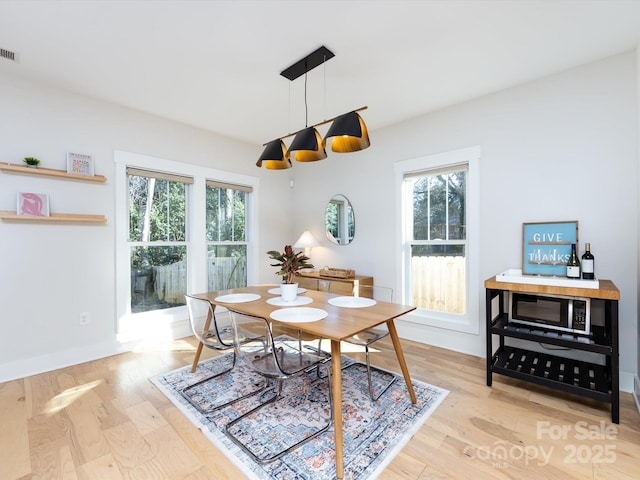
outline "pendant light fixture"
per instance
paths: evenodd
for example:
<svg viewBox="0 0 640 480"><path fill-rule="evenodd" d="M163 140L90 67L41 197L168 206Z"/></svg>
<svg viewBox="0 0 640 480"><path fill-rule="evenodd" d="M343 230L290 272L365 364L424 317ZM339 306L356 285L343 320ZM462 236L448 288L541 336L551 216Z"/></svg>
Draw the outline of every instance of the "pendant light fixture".
<svg viewBox="0 0 640 480"><path fill-rule="evenodd" d="M295 152L294 155L296 161L303 162L308 162L320 160L327 158L326 150L325 148L326 142L322 138L319 132L313 127L307 127L296 134L296 135L289 149L289 152Z"/></svg>
<svg viewBox="0 0 640 480"><path fill-rule="evenodd" d="M326 149L327 139L331 139L332 151L340 153L353 152L365 149L370 146L370 142L366 125L357 112L364 110L366 106L308 127L307 86L307 73L335 56L331 51L323 46L281 72L282 76L292 81L304 74L305 78L305 128L297 132L291 133L267 143L263 152L256 164L260 168L264 164L267 169L286 169L292 166L290 158L292 151L296 162L311 162L327 158ZM323 140L316 127L326 124L334 121ZM282 139L295 135L288 152Z"/></svg>
<svg viewBox="0 0 640 480"><path fill-rule="evenodd" d="M290 154L286 149L284 142L280 139L276 139L266 144L265 148L256 165L261 168L264 161L267 169L279 170L291 168L292 164L290 160Z"/></svg>
<svg viewBox="0 0 640 480"><path fill-rule="evenodd" d="M332 137L331 146L332 151L342 153L360 151L370 146L370 142L366 125L359 114L355 111L351 111L336 118L325 136L325 140Z"/></svg>

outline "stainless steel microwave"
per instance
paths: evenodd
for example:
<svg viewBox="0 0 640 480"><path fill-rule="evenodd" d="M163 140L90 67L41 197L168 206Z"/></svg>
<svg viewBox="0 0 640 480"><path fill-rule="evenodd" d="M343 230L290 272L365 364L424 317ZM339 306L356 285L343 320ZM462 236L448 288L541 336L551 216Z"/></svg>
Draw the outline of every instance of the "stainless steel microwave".
<svg viewBox="0 0 640 480"><path fill-rule="evenodd" d="M555 295L530 294L517 292L509 292L509 321L523 324L548 328L580 334L590 334L591 311L590 313L591 302L589 298Z"/></svg>

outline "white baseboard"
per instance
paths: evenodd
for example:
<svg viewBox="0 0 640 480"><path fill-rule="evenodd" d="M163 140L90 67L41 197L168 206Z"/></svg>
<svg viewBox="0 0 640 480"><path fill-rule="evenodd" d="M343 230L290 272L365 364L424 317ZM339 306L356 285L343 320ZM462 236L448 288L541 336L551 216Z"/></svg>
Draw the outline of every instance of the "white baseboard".
<svg viewBox="0 0 640 480"><path fill-rule="evenodd" d="M0 364L0 382L5 382L46 372L113 355L119 353L119 345L114 341L110 341L96 344L86 345L80 347L38 356L20 359L16 361Z"/></svg>
<svg viewBox="0 0 640 480"><path fill-rule="evenodd" d="M110 341L93 344L43 355L26 358L0 364L0 383L22 378L102 358L129 351L135 350L142 343L148 341L149 330L128 333L126 339L114 339ZM186 337L192 335L188 322L180 321L171 325L169 336L166 340L171 340Z"/></svg>
<svg viewBox="0 0 640 480"><path fill-rule="evenodd" d="M633 373L625 372L620 371L619 374L619 391L627 393L633 393L634 375Z"/></svg>
<svg viewBox="0 0 640 480"><path fill-rule="evenodd" d="M475 356L484 357L485 353L485 346L484 342L480 336L476 334L466 333L434 327L420 325L412 322L408 322L398 319L395 322L399 337L410 340Z"/></svg>
<svg viewBox="0 0 640 480"><path fill-rule="evenodd" d="M637 375L634 378L634 386L633 395L638 412L640 413L640 379Z"/></svg>

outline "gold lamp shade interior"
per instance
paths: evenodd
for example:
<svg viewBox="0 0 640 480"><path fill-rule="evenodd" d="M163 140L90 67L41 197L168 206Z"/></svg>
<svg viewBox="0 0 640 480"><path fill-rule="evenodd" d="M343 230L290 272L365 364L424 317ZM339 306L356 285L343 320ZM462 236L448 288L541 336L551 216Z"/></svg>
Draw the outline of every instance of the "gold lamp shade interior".
<svg viewBox="0 0 640 480"><path fill-rule="evenodd" d="M301 162L308 162L320 160L327 158L326 149L325 150L326 142L322 138L317 130L313 127L307 127L296 134L296 135L289 149L289 152L295 152L294 156L296 161Z"/></svg>
<svg viewBox="0 0 640 480"><path fill-rule="evenodd" d="M264 161L266 169L276 170L287 169L293 167L290 158L290 154L286 149L284 142L279 138L268 143L256 164L258 167L262 167Z"/></svg>
<svg viewBox="0 0 640 480"><path fill-rule="evenodd" d="M328 138L332 138L331 143L331 150L335 152L344 153L353 152L365 149L370 146L370 142L366 125L358 113L353 111L338 117L334 120L325 137L325 143Z"/></svg>

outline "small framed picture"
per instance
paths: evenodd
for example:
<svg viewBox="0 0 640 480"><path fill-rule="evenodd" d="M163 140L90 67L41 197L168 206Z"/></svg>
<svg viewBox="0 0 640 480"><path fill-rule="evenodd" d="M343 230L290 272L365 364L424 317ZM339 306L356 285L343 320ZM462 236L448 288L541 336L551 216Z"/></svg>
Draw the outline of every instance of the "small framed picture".
<svg viewBox="0 0 640 480"><path fill-rule="evenodd" d="M95 175L94 174L94 164L93 159L91 155L69 152L67 154L67 173L91 176Z"/></svg>
<svg viewBox="0 0 640 480"><path fill-rule="evenodd" d="M530 223L523 223L523 274L552 275L564 275L566 271L566 265L571 252L571 244L578 244L578 221L558 221L560 222Z"/></svg>
<svg viewBox="0 0 640 480"><path fill-rule="evenodd" d="M48 194L33 193L27 192L19 192L17 195L17 215L44 216L49 216L49 198Z"/></svg>

